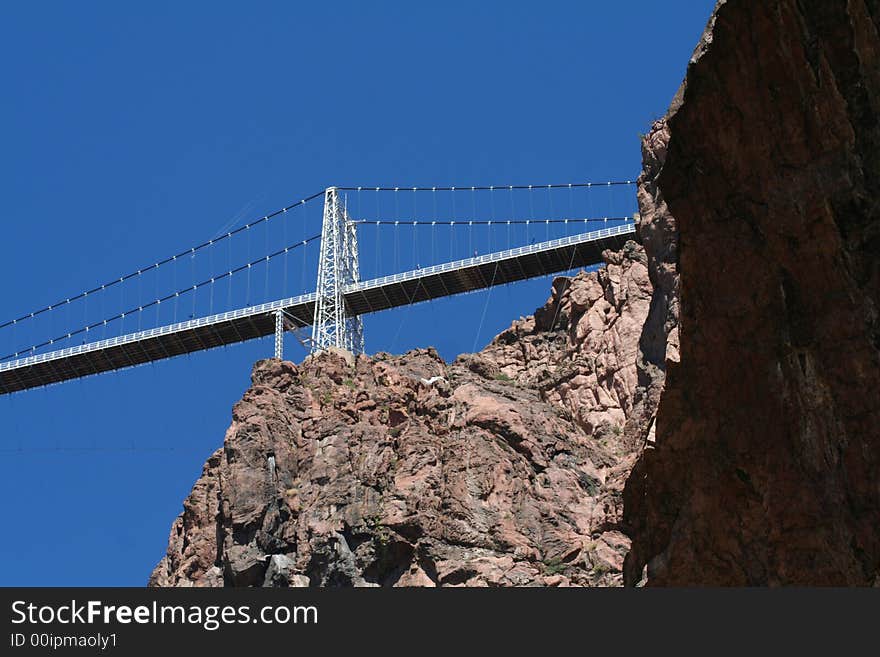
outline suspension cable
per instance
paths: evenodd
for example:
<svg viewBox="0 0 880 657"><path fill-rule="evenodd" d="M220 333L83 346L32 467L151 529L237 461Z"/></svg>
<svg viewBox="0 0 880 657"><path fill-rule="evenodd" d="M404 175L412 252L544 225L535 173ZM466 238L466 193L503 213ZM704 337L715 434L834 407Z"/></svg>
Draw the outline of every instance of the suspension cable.
<svg viewBox="0 0 880 657"><path fill-rule="evenodd" d="M201 282L128 310L73 331L25 349L0 357L0 361L14 359L25 354L84 333L117 320L122 320L127 316L171 300L176 300L182 295L193 292L218 280L231 277L235 274L262 263L267 262L274 258L288 253L292 250L306 245L320 238L321 234L318 234L288 246L273 253L214 276Z"/></svg>
<svg viewBox="0 0 880 657"><path fill-rule="evenodd" d="M54 303L11 320L0 323L0 329L11 326L97 293L167 264L216 244L252 227L268 221L275 217L324 195L325 191L321 191L241 226L222 235L163 259L151 265L136 270L76 295Z"/></svg>
<svg viewBox="0 0 880 657"><path fill-rule="evenodd" d="M356 220L352 223L365 226L388 225L395 225L428 226L439 225L464 226L465 223L475 225L497 225L554 224L591 223L615 221L633 222L633 216L617 216L619 217L542 219L478 220L438 220L434 221L420 220Z"/></svg>
<svg viewBox="0 0 880 657"><path fill-rule="evenodd" d="M525 190L540 187L544 187L552 189L563 188L576 188L601 187L627 185L635 185L637 181L629 180L622 180L618 181L592 182L539 185L506 185L445 187L441 186L433 187L394 187L372 186L346 187L335 187L341 191L356 191L360 190L381 191L468 191L472 190L479 191L499 191L507 189L518 190Z"/></svg>

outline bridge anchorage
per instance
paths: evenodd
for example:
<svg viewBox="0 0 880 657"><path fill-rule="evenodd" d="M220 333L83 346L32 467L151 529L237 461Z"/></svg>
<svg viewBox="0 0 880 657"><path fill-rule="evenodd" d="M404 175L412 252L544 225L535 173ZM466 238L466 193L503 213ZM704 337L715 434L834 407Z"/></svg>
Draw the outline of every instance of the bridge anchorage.
<svg viewBox="0 0 880 657"><path fill-rule="evenodd" d="M573 190L609 190L634 181L535 186L393 188L385 187L331 187L201 244L89 290L0 325L0 331L19 329L57 315L56 310L70 307L79 302L87 323L62 329L50 323L52 337L0 358L0 395L125 368L274 334L274 356L282 359L285 332L292 331L311 354L337 347L355 353L365 352L363 315L601 263L604 249L620 249L635 231L632 215L585 219L574 211ZM292 243L279 235L269 236L269 224L287 230L286 215L322 197L321 233L306 238L306 223L300 222L303 238ZM127 281L140 281L150 275L155 278L156 298L140 299L132 306L117 298L121 312L104 316L106 290L122 288ZM306 288L306 269L317 272L315 290L294 296L283 294L289 281L287 255L302 254L302 287ZM232 240L246 240L249 257L255 227L266 226L266 256L242 264L233 257ZM192 284L160 297L160 287L178 284L180 269L191 268ZM265 269L264 303L254 303L252 283L260 266ZM394 194L394 220L379 209L379 194ZM375 220L367 219L361 193L377 195ZM376 257L368 276L363 277L364 238ZM216 312L220 281L229 286L225 312ZM555 191L567 194L569 213L560 218L560 204L549 195ZM399 249L399 230L412 231L412 248ZM184 298L192 299L191 314L181 322L176 319ZM411 216L398 214L403 193L411 195ZM229 244L228 260L217 265L218 243ZM284 262L284 276L270 276L270 262ZM430 233L430 257L424 241L419 248L416 237L422 230ZM212 255L202 260L207 269L196 271L195 258L204 250ZM148 310L155 314L153 329L140 326ZM137 317L138 331L125 331L125 322ZM527 194L527 203L515 204L515 193ZM535 191L548 194L548 201L541 207ZM160 277L160 271L173 270L173 279ZM311 244L317 244L319 253L307 256ZM481 208L477 199L481 193L489 197ZM417 204L416 198L423 193L431 200ZM98 321L87 315L101 308ZM391 226L393 241L381 228ZM565 234L551 239L551 228ZM311 336L303 337L300 332L311 326ZM508 218L498 219L496 212L509 212ZM528 218L522 218L524 204L528 206ZM384 251L394 244L394 257ZM244 303L232 300L243 292ZM502 209L502 194L510 203ZM427 256L433 264L421 266ZM356 212L350 214L352 196Z"/></svg>

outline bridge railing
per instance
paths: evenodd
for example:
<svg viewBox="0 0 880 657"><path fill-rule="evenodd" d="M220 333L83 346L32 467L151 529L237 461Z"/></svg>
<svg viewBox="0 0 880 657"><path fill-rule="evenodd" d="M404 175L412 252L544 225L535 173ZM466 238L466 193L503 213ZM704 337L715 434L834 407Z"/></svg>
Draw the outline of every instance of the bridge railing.
<svg viewBox="0 0 880 657"><path fill-rule="evenodd" d="M282 308L315 301L315 293L310 293L305 295L301 295L195 319L124 335L15 360L0 363L0 372L80 354L87 353L160 336L233 320L272 312Z"/></svg>

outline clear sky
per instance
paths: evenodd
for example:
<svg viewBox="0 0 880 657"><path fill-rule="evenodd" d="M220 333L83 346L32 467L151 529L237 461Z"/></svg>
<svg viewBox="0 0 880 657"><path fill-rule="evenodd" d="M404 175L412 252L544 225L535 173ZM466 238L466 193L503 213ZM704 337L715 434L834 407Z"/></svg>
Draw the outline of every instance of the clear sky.
<svg viewBox="0 0 880 657"><path fill-rule="evenodd" d="M3 3L0 7L0 135L0 217L4 245L0 266L0 323L189 247L330 185L442 185L535 184L635 178L640 170L639 134L667 109L714 3L709 0L672 0L668 2L296 3L283 2ZM167 546L168 531L207 456L221 444L233 404L247 387L252 363L273 353L269 339L0 398L1 585L143 585ZM482 346L519 316L529 314L548 297L550 279L538 280L384 313L366 319L367 351L398 351L433 344L446 359ZM598 212L633 208L632 192L621 191ZM2 354L18 348L27 335L0 333ZM286 353L297 361L305 352L289 337Z"/></svg>

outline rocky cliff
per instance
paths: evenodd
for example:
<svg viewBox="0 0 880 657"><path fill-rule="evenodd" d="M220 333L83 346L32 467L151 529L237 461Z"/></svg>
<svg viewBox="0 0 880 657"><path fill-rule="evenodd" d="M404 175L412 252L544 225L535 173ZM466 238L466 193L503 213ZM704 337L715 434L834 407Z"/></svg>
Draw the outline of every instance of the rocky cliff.
<svg viewBox="0 0 880 657"><path fill-rule="evenodd" d="M629 540L621 530L622 487L643 442L628 439L625 426L641 393L636 362L640 335L653 296L644 251L632 241L621 253L606 253L606 265L598 271L554 280L551 300L531 317L517 321L480 353L465 355L448 365L430 348L396 356L355 357L346 352L327 352L298 365L268 359L255 365L252 386L237 405L222 448L210 457L172 529L167 553L150 577L153 586L271 585L413 586L618 585Z"/></svg>
<svg viewBox="0 0 880 657"><path fill-rule="evenodd" d="M880 122L880 4L858 0L779 0L760 2L720 1L669 113L645 141L653 188L640 191L640 202L661 198L678 256L680 304L680 353L667 354L668 375L657 415L656 442L648 445L626 489L626 524L635 541L625 569L630 584L642 578L646 564L649 585L879 584L880 566L880 284ZM655 242L645 241L650 255L663 252Z"/></svg>
<svg viewBox="0 0 880 657"><path fill-rule="evenodd" d="M667 116L656 123L642 143L643 170L638 187L640 243L609 254L602 270L554 281L551 299L531 317L518 320L482 351L445 364L431 349L371 358L328 352L301 365L264 360L254 368L253 386L236 406L223 448L212 455L171 531L168 551L151 576L152 585L612 585L621 584L681 585L880 584L880 120L880 5L874 0L719 1Z"/></svg>

